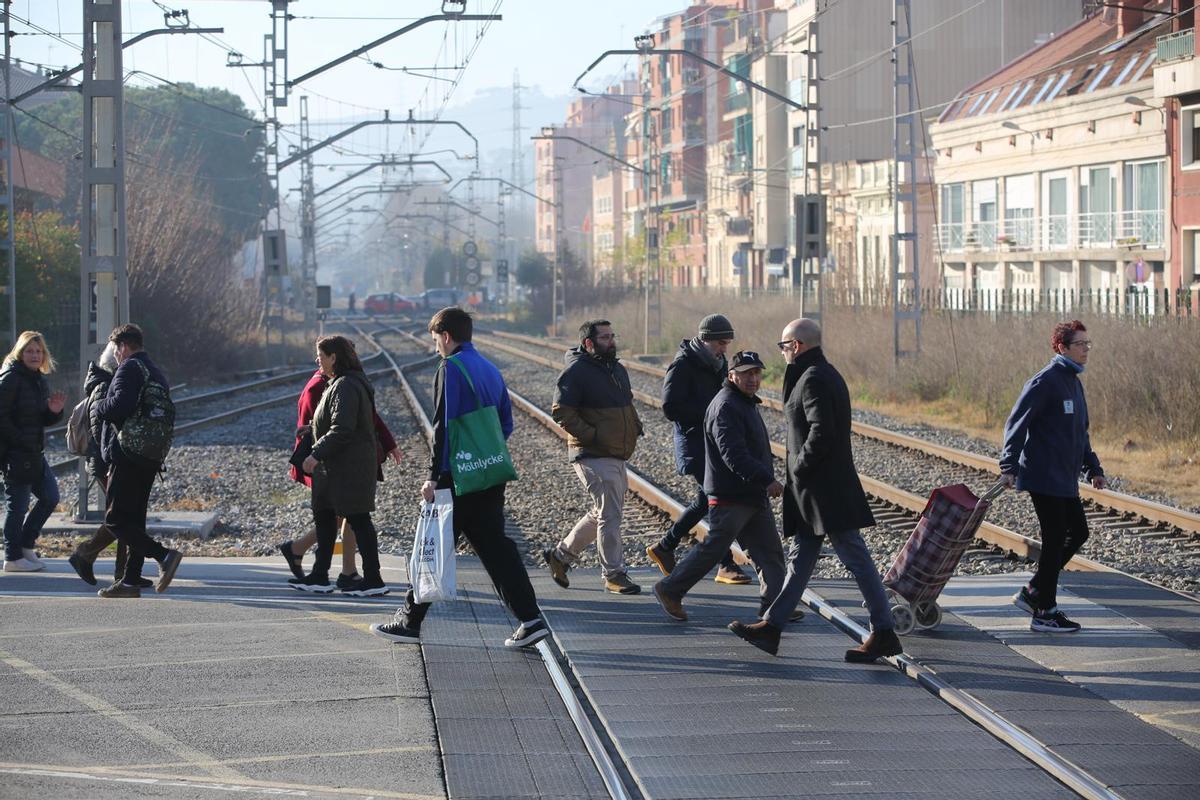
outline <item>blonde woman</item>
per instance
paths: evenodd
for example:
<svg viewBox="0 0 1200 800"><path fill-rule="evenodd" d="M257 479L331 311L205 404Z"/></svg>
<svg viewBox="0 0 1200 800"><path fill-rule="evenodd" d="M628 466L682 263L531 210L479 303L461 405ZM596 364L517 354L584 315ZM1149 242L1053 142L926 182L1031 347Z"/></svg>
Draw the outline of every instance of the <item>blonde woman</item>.
<svg viewBox="0 0 1200 800"><path fill-rule="evenodd" d="M0 448L4 475L6 515L4 525L5 557L3 568L4 572L32 572L45 569L35 550L35 543L45 523L60 501L57 481L44 456L45 428L62 418L66 395L61 391L51 393L46 377L54 368L54 361L41 333L34 331L23 331L4 361L0 374ZM36 498L36 503L30 508L31 498Z"/></svg>

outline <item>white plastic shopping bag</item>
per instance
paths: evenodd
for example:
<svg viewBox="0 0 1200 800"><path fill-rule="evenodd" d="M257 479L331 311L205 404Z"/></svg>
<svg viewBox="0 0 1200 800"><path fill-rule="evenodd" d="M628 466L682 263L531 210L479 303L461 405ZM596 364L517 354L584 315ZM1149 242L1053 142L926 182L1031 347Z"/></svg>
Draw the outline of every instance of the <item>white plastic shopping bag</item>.
<svg viewBox="0 0 1200 800"><path fill-rule="evenodd" d="M423 502L408 568L410 584L415 594L415 602L424 603L440 600L455 600L456 593L455 539L453 529L453 505L452 494L449 489L436 490L433 503Z"/></svg>

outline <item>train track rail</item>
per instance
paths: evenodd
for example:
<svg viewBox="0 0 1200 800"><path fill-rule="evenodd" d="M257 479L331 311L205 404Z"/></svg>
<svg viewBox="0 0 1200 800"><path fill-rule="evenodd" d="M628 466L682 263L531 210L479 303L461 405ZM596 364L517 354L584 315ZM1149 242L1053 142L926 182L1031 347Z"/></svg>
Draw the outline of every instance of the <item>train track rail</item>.
<svg viewBox="0 0 1200 800"><path fill-rule="evenodd" d="M903 654L887 660L897 669L961 714L977 723L995 737L1083 797L1095 800L1120 800L1120 796L1100 780L1065 758L971 695L948 684L933 670ZM582 690L577 688L565 675L571 661L550 638L536 645L544 664L611 796L619 800L633 796L622 777L629 769L619 770L610 753L620 753L604 728L589 716ZM802 600L808 607L861 643L869 632L818 593L808 589ZM630 489L645 502L674 515L683 509L681 504L651 481L631 471ZM403 387L414 414L422 421L428 439L432 442L432 430L425 407L409 383L405 372L426 362L415 362L405 368L397 367L385 353ZM509 394L514 406L560 437L566 435L545 410L510 389ZM412 334L394 327L395 332L419 342ZM488 345L495 348L499 343L493 340ZM1037 542L1027 542L1026 547L1034 546ZM1094 568L1084 562L1081 568ZM1095 569L1109 569L1096 564Z"/></svg>

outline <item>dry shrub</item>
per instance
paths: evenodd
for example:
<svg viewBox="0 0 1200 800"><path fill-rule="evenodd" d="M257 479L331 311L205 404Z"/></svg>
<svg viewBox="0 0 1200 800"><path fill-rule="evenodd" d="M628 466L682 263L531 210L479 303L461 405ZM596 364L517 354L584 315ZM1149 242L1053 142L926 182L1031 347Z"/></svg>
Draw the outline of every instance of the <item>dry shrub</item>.
<svg viewBox="0 0 1200 800"><path fill-rule="evenodd" d="M187 372L190 376L235 368L243 361L246 348L256 335L257 293L245 291L231 259L237 245L225 236L211 202L211 194L198 179L198 163L194 158L182 163L166 157L165 138L148 137L130 148L139 155L128 162L127 238L132 320L146 328L148 348L164 365Z"/></svg>
<svg viewBox="0 0 1200 800"><path fill-rule="evenodd" d="M1000 428L1026 380L1052 358L1049 339L1052 326L1065 317L1050 314L1008 315L932 313L923 320L921 356L893 364L892 319L890 309L826 307L823 319L825 350L860 400L883 402L941 404L973 416L986 427ZM1200 439L1200 330L1195 320L1165 318L1146 322L1111 316L1081 316L1095 345L1084 377L1093 433L1111 440L1191 445ZM713 312L729 316L737 332L734 348L758 350L770 366L767 378L777 382L783 367L775 347L784 326L799 314L799 298L777 295L743 298L687 292L664 293L662 336L650 343L650 352L663 353L673 350L680 340L694 335L701 318ZM642 300L639 295L611 305L573 310L572 324L587 317L608 317L621 334L626 352L643 352Z"/></svg>

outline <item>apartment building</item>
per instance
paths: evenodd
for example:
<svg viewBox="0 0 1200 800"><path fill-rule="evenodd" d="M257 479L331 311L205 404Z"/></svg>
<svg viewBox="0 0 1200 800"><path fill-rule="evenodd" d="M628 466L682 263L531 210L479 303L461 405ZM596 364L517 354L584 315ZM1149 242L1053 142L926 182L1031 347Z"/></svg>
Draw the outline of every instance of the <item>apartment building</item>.
<svg viewBox="0 0 1200 800"><path fill-rule="evenodd" d="M1200 112L1200 59L1196 48L1194 0L1175 0L1171 6L1174 18L1171 22L1171 31L1162 35L1156 40L1154 72L1154 97L1163 104L1168 132L1168 151L1170 155L1170 182L1174 189L1170 194L1170 250L1172 257L1164 276L1166 287L1175 290L1200 288Z"/></svg>
<svg viewBox="0 0 1200 800"><path fill-rule="evenodd" d="M561 210L548 203L535 203L535 247L537 251L553 258L559 246L567 248L589 266L593 263L593 238L591 230L594 164L601 156L583 145L587 144L606 152L616 130L623 129L624 117L632 101L633 81L626 81L610 86L603 94L585 95L570 103L563 125L543 129L542 134L549 137L535 140L535 194L556 204L561 201Z"/></svg>
<svg viewBox="0 0 1200 800"><path fill-rule="evenodd" d="M633 172L609 160L601 158L596 164L592 180L591 219L593 280L598 284L623 285L631 281L630 266L625 254L625 215L624 211L625 173ZM607 152L619 153L623 151L623 130L614 132L605 146Z"/></svg>
<svg viewBox="0 0 1200 800"><path fill-rule="evenodd" d="M810 135L808 117L803 111L788 110L791 154L791 195L804 194L805 163L838 164L892 159L893 153L893 68L891 60L893 0L778 0L777 6L787 11L786 34L771 49L788 59L788 96L797 102L816 101L816 132ZM1082 19L1095 5L1087 0L1014 0L970 4L957 0L915 0L911 3L914 71L921 107L933 109L957 96L965 85L975 84ZM922 286L936 285L940 277L937 264L918 256ZM877 231L883 248L878 263L890 274L890 241L895 229ZM817 59L818 81L811 87L807 81L810 57ZM927 142L926 118L932 115L924 112L918 134ZM809 169L809 191L814 191L818 177ZM932 231L919 227L918 236L927 239ZM806 145L817 150L815 157L806 155Z"/></svg>
<svg viewBox="0 0 1200 800"><path fill-rule="evenodd" d="M944 285L951 289L1101 290L1164 286L1171 245L1168 226L1168 199L1171 195L1165 116L1154 101L1154 68L1158 36L1170 32L1163 12L1170 4L1136 1L1088 18L959 94L930 128L939 195L937 242L944 265Z"/></svg>

